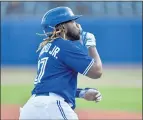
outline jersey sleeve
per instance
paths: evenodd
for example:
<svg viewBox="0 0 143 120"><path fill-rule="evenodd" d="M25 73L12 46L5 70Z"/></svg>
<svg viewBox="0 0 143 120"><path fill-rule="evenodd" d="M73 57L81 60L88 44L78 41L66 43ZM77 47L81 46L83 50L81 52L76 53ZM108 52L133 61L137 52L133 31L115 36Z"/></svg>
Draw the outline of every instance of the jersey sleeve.
<svg viewBox="0 0 143 120"><path fill-rule="evenodd" d="M87 51L86 53L85 50L82 45L76 44L76 42L69 42L64 49L61 50L61 58L64 64L65 64L69 67L75 71L80 73L84 75L88 74L87 73L94 63L94 59L89 56L88 55Z"/></svg>

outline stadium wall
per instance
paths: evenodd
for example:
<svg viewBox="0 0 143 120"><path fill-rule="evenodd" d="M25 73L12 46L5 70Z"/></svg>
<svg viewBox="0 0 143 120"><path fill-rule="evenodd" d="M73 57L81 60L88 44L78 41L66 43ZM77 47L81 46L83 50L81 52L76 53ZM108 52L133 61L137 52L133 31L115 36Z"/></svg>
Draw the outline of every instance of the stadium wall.
<svg viewBox="0 0 143 120"><path fill-rule="evenodd" d="M142 61L142 20L140 19L131 18L126 19L114 18L116 19L110 18L102 18L98 19L92 18L83 18L77 21L82 24L84 30L87 31L94 33L96 37L97 41L97 47L103 62L104 63L141 63ZM1 21L1 47L1 64L32 64L30 65L38 63L37 62L37 57L36 50L39 44L42 40L43 38L36 35L37 32L42 33L42 30L40 25L41 21L41 18L35 17L31 18L27 17L15 17L9 16L11 17L7 17Z"/></svg>

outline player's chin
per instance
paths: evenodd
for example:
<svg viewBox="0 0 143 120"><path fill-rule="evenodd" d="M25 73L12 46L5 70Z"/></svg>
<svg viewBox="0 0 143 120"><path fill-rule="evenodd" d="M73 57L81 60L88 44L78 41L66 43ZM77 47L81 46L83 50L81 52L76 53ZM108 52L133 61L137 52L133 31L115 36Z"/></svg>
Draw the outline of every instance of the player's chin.
<svg viewBox="0 0 143 120"><path fill-rule="evenodd" d="M75 39L75 41L80 40L80 36L76 36Z"/></svg>
<svg viewBox="0 0 143 120"><path fill-rule="evenodd" d="M79 30L75 36L75 40L80 40L80 32Z"/></svg>
<svg viewBox="0 0 143 120"><path fill-rule="evenodd" d="M79 40L80 39L80 35L79 32L71 31L73 32L67 32L67 36L73 41Z"/></svg>
<svg viewBox="0 0 143 120"><path fill-rule="evenodd" d="M80 40L80 34L76 34L73 36L73 40L76 41L76 40Z"/></svg>

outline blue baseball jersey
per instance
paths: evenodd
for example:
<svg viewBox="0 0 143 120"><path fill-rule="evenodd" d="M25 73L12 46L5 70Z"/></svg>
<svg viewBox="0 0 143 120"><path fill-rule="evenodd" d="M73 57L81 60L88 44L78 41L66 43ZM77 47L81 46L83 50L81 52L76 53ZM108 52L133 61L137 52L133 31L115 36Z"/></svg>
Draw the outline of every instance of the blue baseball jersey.
<svg viewBox="0 0 143 120"><path fill-rule="evenodd" d="M75 107L75 99L77 87L77 77L78 73L84 74L85 76L93 64L95 60L88 56L88 52L86 50L85 52L85 47L78 41L63 40L62 38L57 38L51 43L46 44L42 49L40 52L38 60L38 67L37 76L34 83L35 85L34 90L33 88L32 94L45 94L49 92L52 92L57 94L63 97L67 103L73 104L72 105L73 110Z"/></svg>

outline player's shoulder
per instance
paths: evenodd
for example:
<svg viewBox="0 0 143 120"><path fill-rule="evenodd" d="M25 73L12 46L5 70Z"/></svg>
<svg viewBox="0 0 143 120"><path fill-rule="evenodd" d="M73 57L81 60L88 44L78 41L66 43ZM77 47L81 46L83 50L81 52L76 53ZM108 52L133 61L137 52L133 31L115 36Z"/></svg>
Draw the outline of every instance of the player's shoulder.
<svg viewBox="0 0 143 120"><path fill-rule="evenodd" d="M66 52L69 51L70 53L70 51L74 52L75 51L79 51L77 52L83 51L83 46L80 42L79 40L74 41L70 40L66 40L62 38L58 38L56 41L56 45L60 47L61 51L65 52L66 50Z"/></svg>

